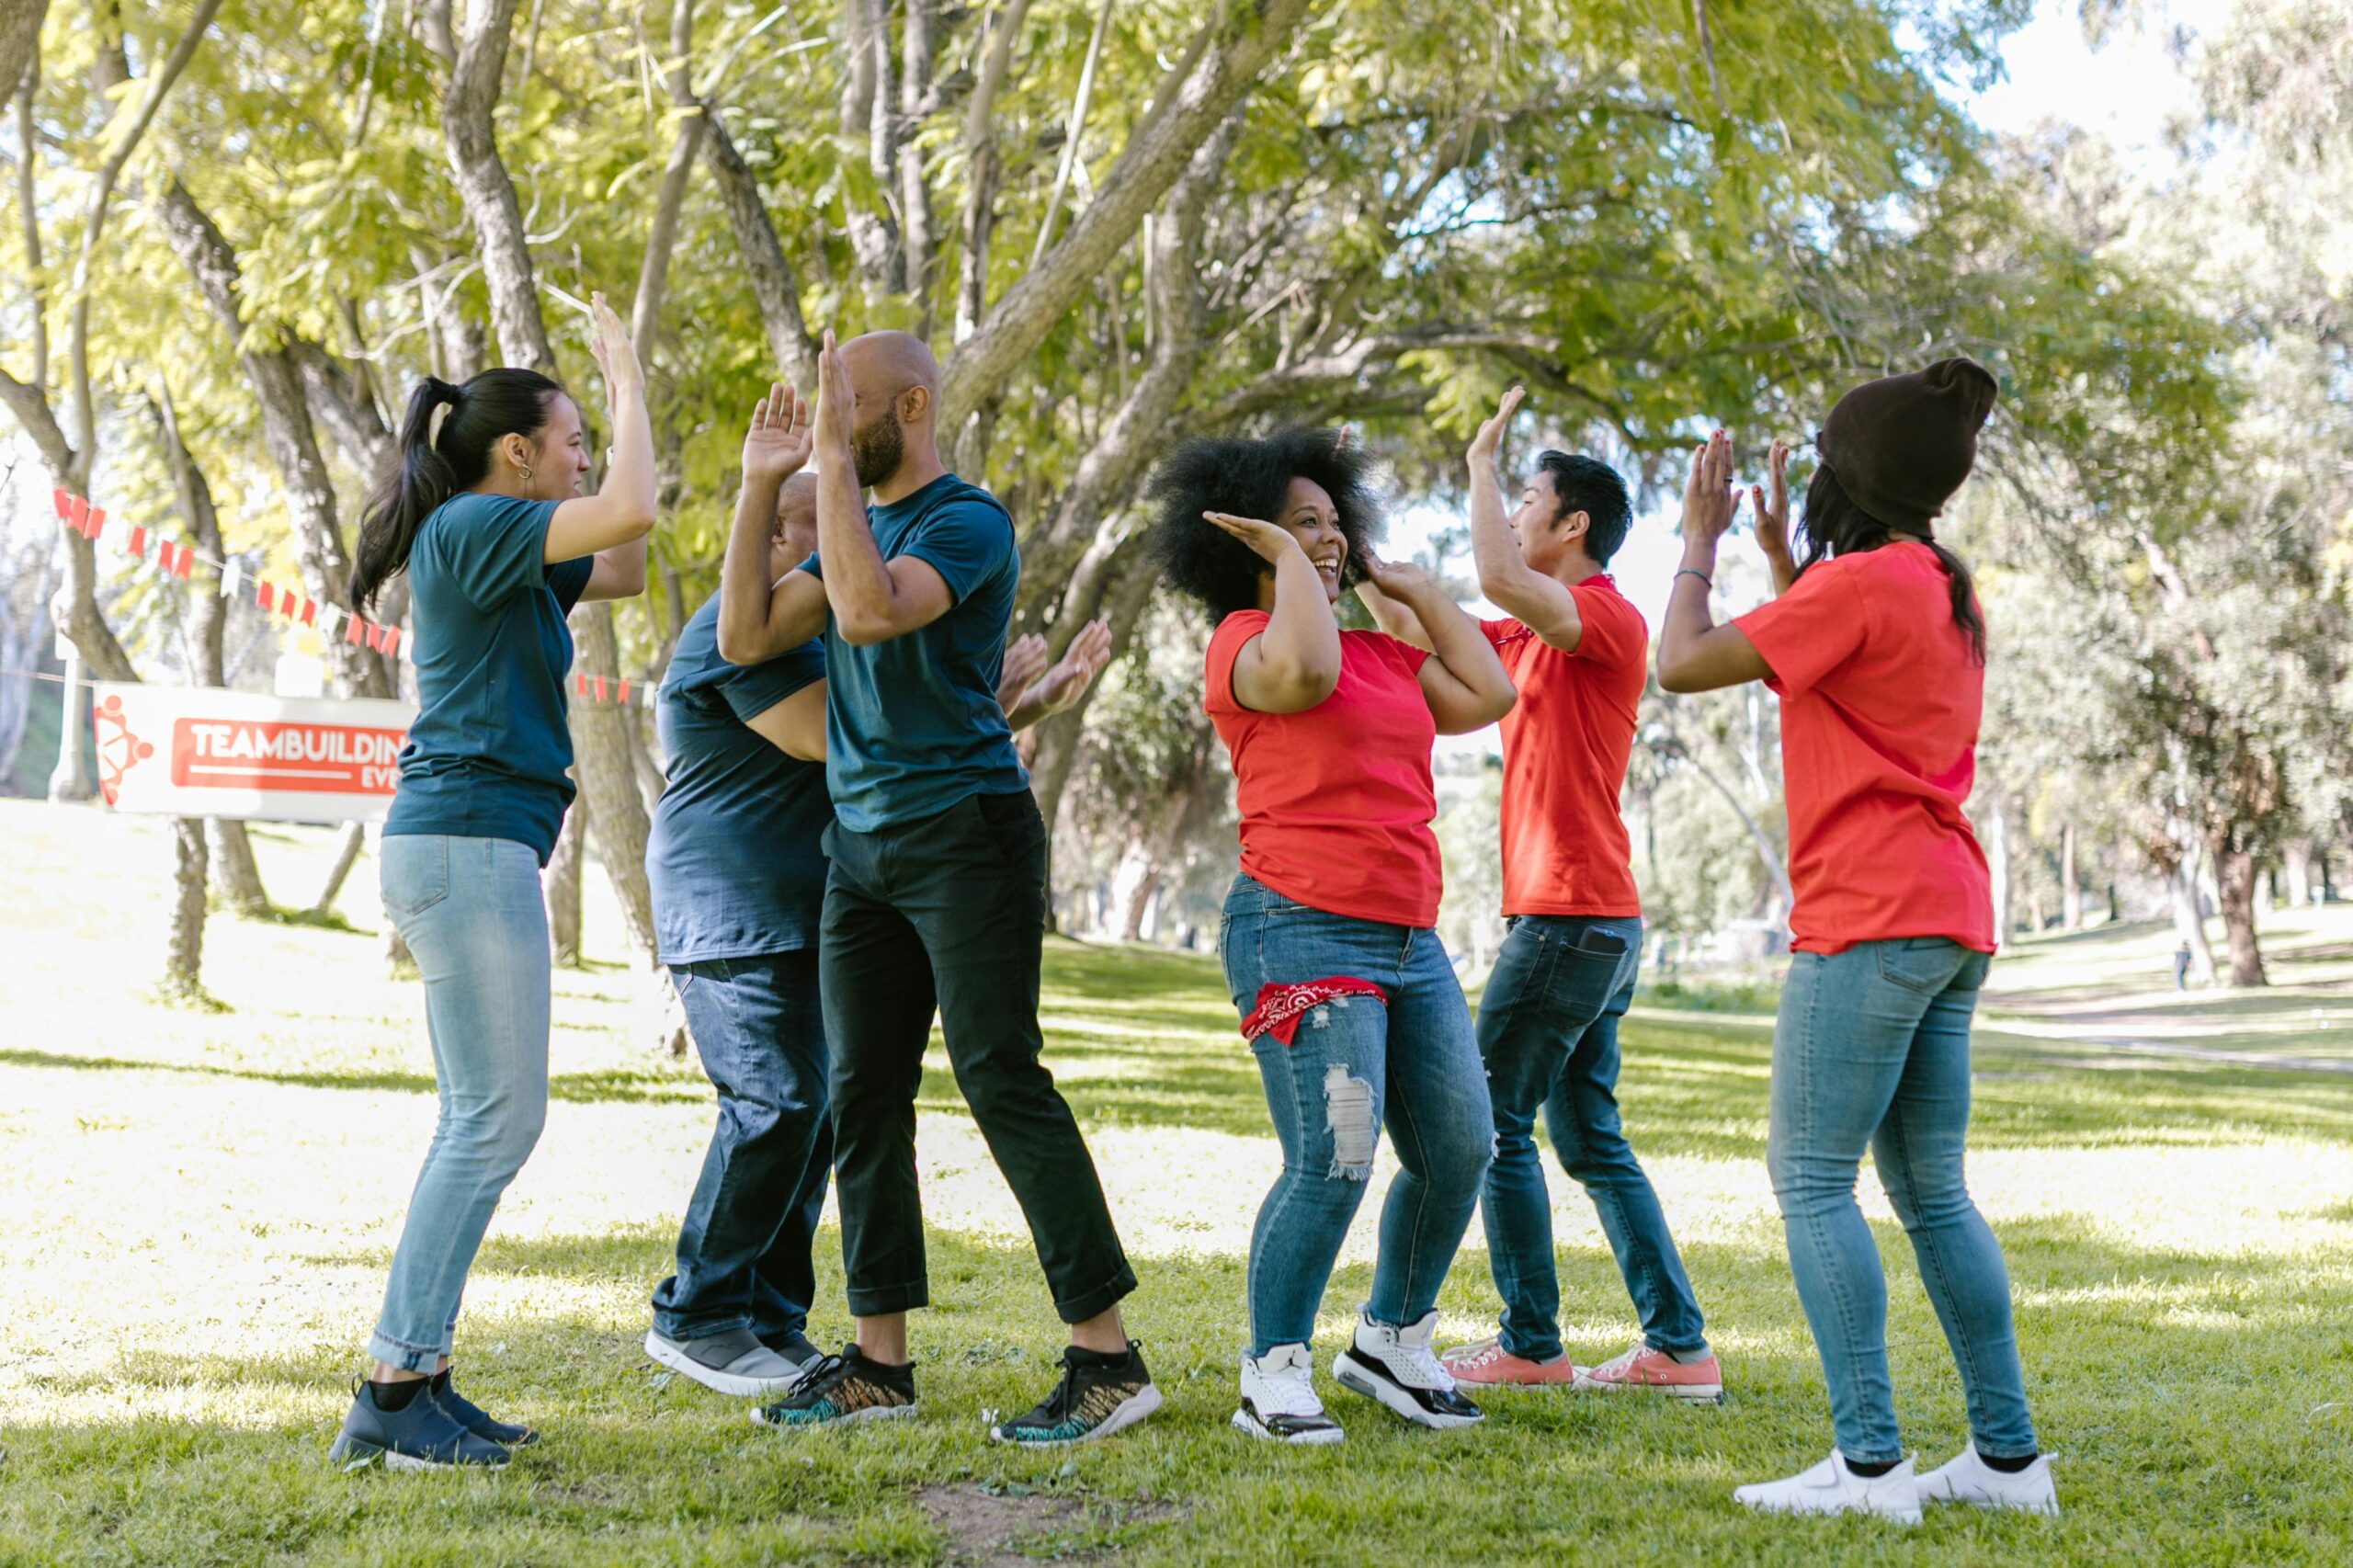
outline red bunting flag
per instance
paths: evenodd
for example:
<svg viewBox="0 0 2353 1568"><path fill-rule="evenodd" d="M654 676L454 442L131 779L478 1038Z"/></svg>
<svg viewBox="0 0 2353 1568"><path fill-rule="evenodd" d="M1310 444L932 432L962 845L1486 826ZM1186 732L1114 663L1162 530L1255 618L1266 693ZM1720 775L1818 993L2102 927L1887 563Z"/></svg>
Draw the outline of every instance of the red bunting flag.
<svg viewBox="0 0 2353 1568"><path fill-rule="evenodd" d="M585 698L587 691L587 679L585 674L575 673L574 695Z"/></svg>
<svg viewBox="0 0 2353 1568"><path fill-rule="evenodd" d="M71 525L86 537L92 537L88 525L88 505L85 498L78 496L68 496L67 502Z"/></svg>
<svg viewBox="0 0 2353 1568"><path fill-rule="evenodd" d="M624 677L620 680L617 700L624 705L629 701L631 684L628 678Z"/></svg>
<svg viewBox="0 0 2353 1568"><path fill-rule="evenodd" d="M177 550L172 541L158 538L156 549L156 566L158 571L166 576L171 575Z"/></svg>
<svg viewBox="0 0 2353 1568"><path fill-rule="evenodd" d="M355 613L348 616L347 631L345 640L348 644L358 644L364 641L363 627L364 623L359 616Z"/></svg>
<svg viewBox="0 0 2353 1568"><path fill-rule="evenodd" d="M79 531L79 524L74 520L71 498L63 487L53 487L52 494L53 506L59 521Z"/></svg>
<svg viewBox="0 0 2353 1568"><path fill-rule="evenodd" d="M600 675L593 676L595 700L602 702L607 699L606 678Z"/></svg>
<svg viewBox="0 0 2353 1568"><path fill-rule="evenodd" d="M300 619L302 624L309 626L315 626L317 607L314 601L306 597L301 599Z"/></svg>
<svg viewBox="0 0 2353 1568"><path fill-rule="evenodd" d="M98 540L108 515L104 509L87 506L77 499L75 504L78 511L83 517L83 531L85 538L95 543Z"/></svg>
<svg viewBox="0 0 2353 1568"><path fill-rule="evenodd" d="M389 657L398 657L402 632L399 628L389 627L384 629L384 642L383 653Z"/></svg>
<svg viewBox="0 0 2353 1568"><path fill-rule="evenodd" d="M192 547L181 546L176 552L174 574L177 578L186 579L191 576L194 553Z"/></svg>
<svg viewBox="0 0 2353 1568"><path fill-rule="evenodd" d="M382 628L373 623L369 623L367 628L366 635L368 646L372 650L381 653L382 649Z"/></svg>
<svg viewBox="0 0 2353 1568"><path fill-rule="evenodd" d="M259 608L267 613L275 610L274 588L265 581L257 583L256 598Z"/></svg>
<svg viewBox="0 0 2353 1568"><path fill-rule="evenodd" d="M136 558L144 559L147 537L145 528L141 526L133 526L126 546L126 551Z"/></svg>

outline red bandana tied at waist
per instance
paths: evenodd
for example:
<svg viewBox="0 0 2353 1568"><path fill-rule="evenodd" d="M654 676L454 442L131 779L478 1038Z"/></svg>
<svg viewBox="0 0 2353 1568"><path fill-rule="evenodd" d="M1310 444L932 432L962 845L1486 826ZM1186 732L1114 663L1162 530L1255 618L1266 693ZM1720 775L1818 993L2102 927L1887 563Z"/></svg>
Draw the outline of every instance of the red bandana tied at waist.
<svg viewBox="0 0 2353 1568"><path fill-rule="evenodd" d="M1243 1021L1240 1031L1245 1039L1253 1040L1269 1031L1285 1046L1292 1045L1301 1017L1315 1007L1343 996L1370 995L1386 1003L1387 994L1381 987L1364 980L1337 976L1312 982L1289 984L1268 983L1257 992L1256 1009Z"/></svg>

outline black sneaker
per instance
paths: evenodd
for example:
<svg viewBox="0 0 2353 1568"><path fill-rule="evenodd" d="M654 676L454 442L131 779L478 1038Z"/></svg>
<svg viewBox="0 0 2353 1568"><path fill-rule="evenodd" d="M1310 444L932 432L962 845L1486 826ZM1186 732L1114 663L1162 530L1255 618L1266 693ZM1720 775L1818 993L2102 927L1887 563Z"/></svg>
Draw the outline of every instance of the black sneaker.
<svg viewBox="0 0 2353 1568"><path fill-rule="evenodd" d="M1146 1418L1162 1405L1162 1396L1151 1380L1139 1346L1131 1342L1124 1354L1113 1355L1068 1346L1060 1361L1064 1373L1052 1393L1026 1415L992 1425L990 1434L994 1439L1029 1446L1051 1446L1105 1437Z"/></svg>
<svg viewBox="0 0 2353 1568"><path fill-rule="evenodd" d="M1431 1428L1454 1428L1474 1425L1484 1418L1479 1408L1457 1390L1452 1377L1430 1351L1438 1315L1434 1310L1415 1324L1400 1329L1376 1324L1361 1315L1350 1347L1341 1352L1333 1364L1332 1374L1343 1386L1379 1403L1408 1421Z"/></svg>
<svg viewBox="0 0 2353 1568"><path fill-rule="evenodd" d="M451 1371L446 1369L428 1381L428 1396L438 1402L458 1423L474 1435L506 1448L529 1446L540 1440L537 1432L527 1426L496 1421L454 1390Z"/></svg>
<svg viewBox="0 0 2353 1568"><path fill-rule="evenodd" d="M422 1385L403 1409L387 1410L375 1403L375 1385L363 1381L355 1390L354 1403L330 1450L330 1460L351 1471L380 1461L387 1470L412 1471L473 1465L494 1468L507 1465L510 1456L505 1448L467 1429Z"/></svg>
<svg viewBox="0 0 2353 1568"><path fill-rule="evenodd" d="M869 1359L852 1341L838 1356L822 1356L796 1382L785 1400L753 1411L754 1421L771 1426L794 1427L909 1416L917 1413L912 1363L895 1366Z"/></svg>

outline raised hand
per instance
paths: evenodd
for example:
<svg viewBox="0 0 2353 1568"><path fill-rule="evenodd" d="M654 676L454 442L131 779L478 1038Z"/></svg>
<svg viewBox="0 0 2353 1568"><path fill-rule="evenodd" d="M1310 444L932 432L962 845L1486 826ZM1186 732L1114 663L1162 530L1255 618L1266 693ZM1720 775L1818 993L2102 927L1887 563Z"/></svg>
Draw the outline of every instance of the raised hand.
<svg viewBox="0 0 2353 1568"><path fill-rule="evenodd" d="M829 329L824 335L818 360L818 390L812 433L814 444L829 451L846 451L850 448L855 422L855 391L833 334Z"/></svg>
<svg viewBox="0 0 2353 1568"><path fill-rule="evenodd" d="M1786 441L1777 438L1771 445L1768 460L1770 488L1769 499L1765 486L1752 486L1750 494L1758 544L1769 562L1787 560L1790 554L1790 510L1786 472L1790 451Z"/></svg>
<svg viewBox="0 0 2353 1568"><path fill-rule="evenodd" d="M1402 603L1410 603L1434 587L1434 581L1424 568L1412 562L1389 561L1367 549L1359 558L1364 574L1381 594Z"/></svg>
<svg viewBox="0 0 2353 1568"><path fill-rule="evenodd" d="M1213 511L1204 511L1203 517L1214 526L1241 540L1263 560L1271 563L1280 562L1287 551L1304 554L1296 537L1287 529L1271 523Z"/></svg>
<svg viewBox="0 0 2353 1568"><path fill-rule="evenodd" d="M1468 449L1467 460L1474 463L1485 462L1491 464L1498 449L1502 437L1525 395L1523 387L1515 385L1503 394L1495 415L1479 426Z"/></svg>
<svg viewBox="0 0 2353 1568"><path fill-rule="evenodd" d="M1693 453L1684 501L1682 532L1687 542L1699 542L1712 546L1729 528L1735 511L1736 495L1730 486L1732 464L1731 442L1728 434L1720 428Z"/></svg>
<svg viewBox="0 0 2353 1568"><path fill-rule="evenodd" d="M591 296L592 334L589 347L607 386L608 397L617 399L625 390L632 392L642 390L642 375L627 327L600 291Z"/></svg>
<svg viewBox="0 0 2353 1568"><path fill-rule="evenodd" d="M1025 695L1026 700L1041 705L1046 715L1061 712L1074 704L1109 661L1111 638L1107 621L1099 618L1085 626L1070 643L1062 659L1047 671Z"/></svg>
<svg viewBox="0 0 2353 1568"><path fill-rule="evenodd" d="M781 483L807 464L813 447L808 406L792 387L775 382L754 409L744 442L742 458L745 483Z"/></svg>

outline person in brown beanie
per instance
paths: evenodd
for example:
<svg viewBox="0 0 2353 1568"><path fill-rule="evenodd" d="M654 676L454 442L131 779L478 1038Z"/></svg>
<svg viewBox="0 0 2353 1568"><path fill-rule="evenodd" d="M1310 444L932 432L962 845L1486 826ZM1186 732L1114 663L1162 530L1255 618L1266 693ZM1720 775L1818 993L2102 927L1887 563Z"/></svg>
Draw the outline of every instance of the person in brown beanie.
<svg viewBox="0 0 2353 1568"><path fill-rule="evenodd" d="M2055 1488L2028 1415L2004 1256L1963 1183L1972 1017L1995 944L1987 864L1965 815L1983 701L1985 631L1966 565L1933 539L1933 522L1969 473L1998 388L1990 373L1964 358L1851 390L1824 421L1806 498L1802 561L1790 551L1784 444L1769 453L1770 490L1751 488L1757 533L1778 595L1760 608L1718 626L1708 608L1718 547L1736 511L1730 441L1721 430L1694 453L1684 505L1685 556L1663 624L1656 674L1665 690L1689 693L1764 679L1780 697L1794 947L1775 1031L1768 1159L1801 1301L1824 1365L1837 1446L1827 1459L1799 1475L1736 1489L1737 1502L1778 1513L1860 1512L1915 1523L1924 1501L2056 1513ZM1886 1359L1884 1272L1853 1189L1867 1148L1909 1239L1963 1383L1972 1441L1956 1459L1922 1478L1900 1443Z"/></svg>

